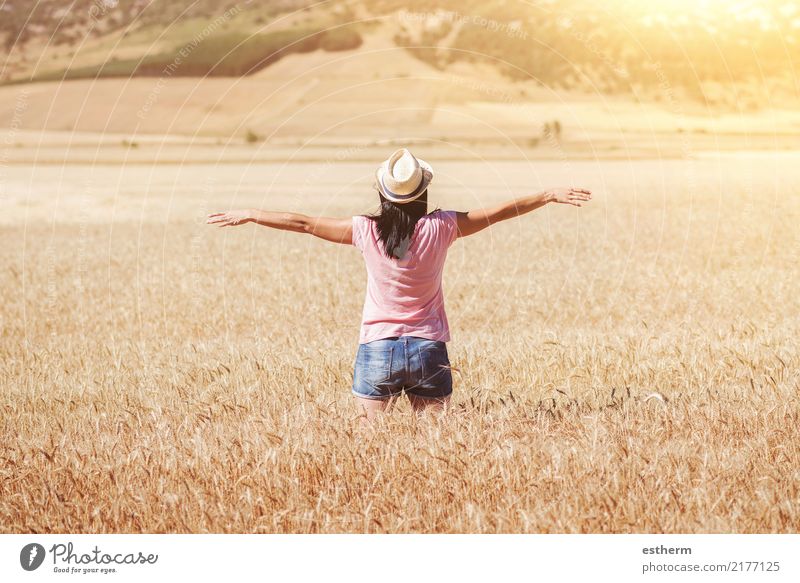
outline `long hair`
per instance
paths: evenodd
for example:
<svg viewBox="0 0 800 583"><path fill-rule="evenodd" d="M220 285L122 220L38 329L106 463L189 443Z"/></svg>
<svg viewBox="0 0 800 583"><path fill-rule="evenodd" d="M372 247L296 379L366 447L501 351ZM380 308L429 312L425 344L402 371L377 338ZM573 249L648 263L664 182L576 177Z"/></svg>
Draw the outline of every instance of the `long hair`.
<svg viewBox="0 0 800 583"><path fill-rule="evenodd" d="M380 208L377 213L366 216L375 222L380 242L387 257L402 259L411 243L411 239L417 223L421 217L427 214L428 194L426 189L417 199L409 203L397 204L385 198L378 189L380 200Z"/></svg>

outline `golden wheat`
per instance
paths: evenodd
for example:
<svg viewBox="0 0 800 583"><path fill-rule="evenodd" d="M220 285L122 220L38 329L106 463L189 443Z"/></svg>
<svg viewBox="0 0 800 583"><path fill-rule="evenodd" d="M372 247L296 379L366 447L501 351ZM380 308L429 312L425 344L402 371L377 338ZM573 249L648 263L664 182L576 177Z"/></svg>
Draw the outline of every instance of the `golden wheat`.
<svg viewBox="0 0 800 583"><path fill-rule="evenodd" d="M796 532L800 527L800 411L798 401L800 279L797 228L800 199L776 198L755 206L733 177L720 185L706 175L695 190L676 189L668 199L626 186L621 175L607 192L581 211L551 208L454 244L444 276L452 330L451 359L457 369L452 413L443 419L414 416L405 403L367 429L360 427L349 393L365 276L358 251L291 234L245 228L214 231L195 220L205 210L165 218L144 205L141 220L99 221L74 219L3 227L0 238L4 268L0 440L0 531L22 532ZM443 190L442 206L462 207L453 191ZM334 210L369 209L353 197ZM303 209L332 212L311 198ZM251 203L281 208L279 198Z"/></svg>

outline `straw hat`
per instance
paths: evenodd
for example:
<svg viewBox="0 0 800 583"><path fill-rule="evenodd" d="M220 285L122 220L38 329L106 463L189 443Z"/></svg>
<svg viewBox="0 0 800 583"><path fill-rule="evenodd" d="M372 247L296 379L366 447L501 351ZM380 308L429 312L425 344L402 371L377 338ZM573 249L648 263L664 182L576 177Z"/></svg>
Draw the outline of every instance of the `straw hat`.
<svg viewBox="0 0 800 583"><path fill-rule="evenodd" d="M385 161L381 165L376 172L376 179L377 187L386 199L399 204L407 203L417 199L425 190L433 177L433 171L430 165L420 159L415 158L408 149L403 148L396 151Z"/></svg>

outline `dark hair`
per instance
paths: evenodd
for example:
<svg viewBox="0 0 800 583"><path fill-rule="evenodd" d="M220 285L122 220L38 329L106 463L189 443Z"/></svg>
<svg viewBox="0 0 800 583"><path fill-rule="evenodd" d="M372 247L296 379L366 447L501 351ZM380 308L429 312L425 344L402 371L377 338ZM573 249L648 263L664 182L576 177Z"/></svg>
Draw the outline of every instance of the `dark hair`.
<svg viewBox="0 0 800 583"><path fill-rule="evenodd" d="M417 199L411 202L402 204L395 203L385 198L382 193L378 191L381 205L377 214L365 215L376 223L378 236L387 257L402 259L411 243L411 238L415 231L416 224L422 216L427 214L428 193L426 189Z"/></svg>

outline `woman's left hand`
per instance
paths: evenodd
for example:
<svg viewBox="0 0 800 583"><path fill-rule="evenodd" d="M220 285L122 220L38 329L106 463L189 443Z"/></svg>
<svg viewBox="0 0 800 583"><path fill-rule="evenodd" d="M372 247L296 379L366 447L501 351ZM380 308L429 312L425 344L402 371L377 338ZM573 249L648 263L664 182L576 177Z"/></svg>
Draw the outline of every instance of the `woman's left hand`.
<svg viewBox="0 0 800 583"><path fill-rule="evenodd" d="M591 190L580 188L554 188L549 191L549 196L551 201L556 203L569 204L576 206L581 207L583 203L591 200Z"/></svg>
<svg viewBox="0 0 800 583"><path fill-rule="evenodd" d="M224 212L211 214L207 217L207 224L212 224L221 227L242 225L252 221L252 216L249 210L233 210Z"/></svg>

